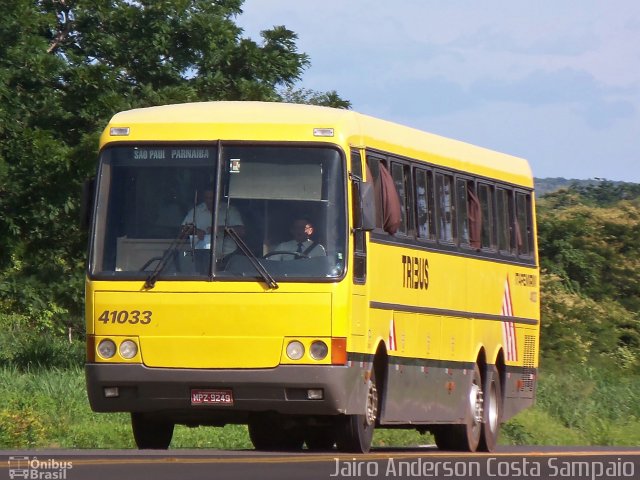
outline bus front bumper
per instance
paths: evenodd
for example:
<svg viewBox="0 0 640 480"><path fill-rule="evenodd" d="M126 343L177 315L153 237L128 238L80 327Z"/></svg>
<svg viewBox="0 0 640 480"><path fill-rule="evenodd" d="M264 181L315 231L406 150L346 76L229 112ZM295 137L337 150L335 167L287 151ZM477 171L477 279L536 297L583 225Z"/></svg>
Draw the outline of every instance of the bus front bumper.
<svg viewBox="0 0 640 480"><path fill-rule="evenodd" d="M355 366L309 366L283 365L267 369L196 369L150 368L140 364L112 364L90 363L85 366L88 395L91 407L95 412L150 412L165 413L170 416L194 418L212 416L228 417L230 421L241 420L242 415L252 412L273 411L283 414L314 415L363 414L367 388L366 373L362 368ZM232 391L233 405L192 405L192 391ZM309 390L317 391L322 389L322 398L309 398Z"/></svg>

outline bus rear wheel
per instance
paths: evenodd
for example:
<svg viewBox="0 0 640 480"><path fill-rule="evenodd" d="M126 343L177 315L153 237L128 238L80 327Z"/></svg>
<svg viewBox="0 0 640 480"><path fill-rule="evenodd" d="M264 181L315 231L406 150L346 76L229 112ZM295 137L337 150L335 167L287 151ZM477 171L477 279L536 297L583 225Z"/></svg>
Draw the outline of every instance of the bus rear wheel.
<svg viewBox="0 0 640 480"><path fill-rule="evenodd" d="M502 394L499 373L495 365L490 365L487 369L484 390L483 420L482 431L479 448L481 451L490 452L494 450L496 445L502 418Z"/></svg>
<svg viewBox="0 0 640 480"><path fill-rule="evenodd" d="M371 447L376 421L377 421L379 405L378 394L375 375L375 370L371 370L367 393L365 415L351 415L347 416L338 428L336 442L338 450L343 452L362 453L367 453Z"/></svg>
<svg viewBox="0 0 640 480"><path fill-rule="evenodd" d="M451 432L454 426L455 425L438 425L440 426L433 427L431 431L434 437L436 445L440 450L453 450L453 445Z"/></svg>
<svg viewBox="0 0 640 480"><path fill-rule="evenodd" d="M483 409L484 398L482 380L479 368L477 364L474 367L473 376L465 401L465 420L463 424L449 425L443 425L436 428L433 432L438 448L449 450L475 452L479 447L482 431L482 424L484 420L484 407Z"/></svg>
<svg viewBox="0 0 640 480"><path fill-rule="evenodd" d="M150 418L139 412L131 412L131 421L134 438L139 449L168 449L172 439L174 428L174 423Z"/></svg>

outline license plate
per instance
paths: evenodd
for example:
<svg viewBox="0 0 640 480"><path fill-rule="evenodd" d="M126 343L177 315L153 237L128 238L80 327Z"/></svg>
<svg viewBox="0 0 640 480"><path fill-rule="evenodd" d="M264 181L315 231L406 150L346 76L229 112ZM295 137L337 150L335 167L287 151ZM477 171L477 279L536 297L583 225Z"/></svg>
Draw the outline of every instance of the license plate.
<svg viewBox="0 0 640 480"><path fill-rule="evenodd" d="M213 390L191 389L191 405L233 405L234 402L232 390Z"/></svg>

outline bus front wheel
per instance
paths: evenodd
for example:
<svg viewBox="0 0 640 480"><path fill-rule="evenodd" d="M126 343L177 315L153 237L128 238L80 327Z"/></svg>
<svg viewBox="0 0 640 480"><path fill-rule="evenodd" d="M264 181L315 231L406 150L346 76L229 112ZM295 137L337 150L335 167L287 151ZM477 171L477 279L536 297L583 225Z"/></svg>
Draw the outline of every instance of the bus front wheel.
<svg viewBox="0 0 640 480"><path fill-rule="evenodd" d="M308 427L305 436L305 442L309 450L314 451L327 451L332 449L336 441L334 429L329 426L315 426L313 427Z"/></svg>
<svg viewBox="0 0 640 480"><path fill-rule="evenodd" d="M340 426L336 440L338 450L345 452L360 453L367 453L370 449L372 442L373 434L378 415L379 405L378 393L375 375L375 370L372 369L368 385L365 413L364 415L350 415L346 417Z"/></svg>
<svg viewBox="0 0 640 480"><path fill-rule="evenodd" d="M167 449L171 443L174 427L174 423L148 418L144 414L137 412L131 412L131 421L134 438L139 449Z"/></svg>
<svg viewBox="0 0 640 480"><path fill-rule="evenodd" d="M250 416L248 422L248 430L251 442L256 450L277 451L296 451L302 449L304 439L301 428L295 425L284 426L286 422L282 418L268 414L261 414L257 413Z"/></svg>

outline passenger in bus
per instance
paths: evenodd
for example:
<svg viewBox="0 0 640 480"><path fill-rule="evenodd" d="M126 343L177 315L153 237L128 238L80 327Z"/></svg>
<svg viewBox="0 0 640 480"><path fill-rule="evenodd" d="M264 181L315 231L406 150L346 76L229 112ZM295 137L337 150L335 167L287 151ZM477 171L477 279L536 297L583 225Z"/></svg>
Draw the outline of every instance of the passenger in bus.
<svg viewBox="0 0 640 480"><path fill-rule="evenodd" d="M207 189L204 193L204 201L193 208L187 213L182 223L183 229L186 227L190 235L192 224L195 228L195 249L210 249L211 245L212 221L214 201L214 194L213 190ZM216 254L223 256L229 255L237 249L237 245L229 236L224 234L224 227L231 227L237 232L240 237L244 236L245 230L242 218L236 207L229 205L228 210L226 202L222 202L218 205L220 210L218 214L216 239L217 243Z"/></svg>
<svg viewBox="0 0 640 480"><path fill-rule="evenodd" d="M313 225L309 219L305 217L298 217L293 222L289 230L293 239L278 244L273 251L280 252L269 257L274 260L289 260L312 257L326 256L325 248L320 244L311 238L314 231ZM283 252L292 252L287 254Z"/></svg>

